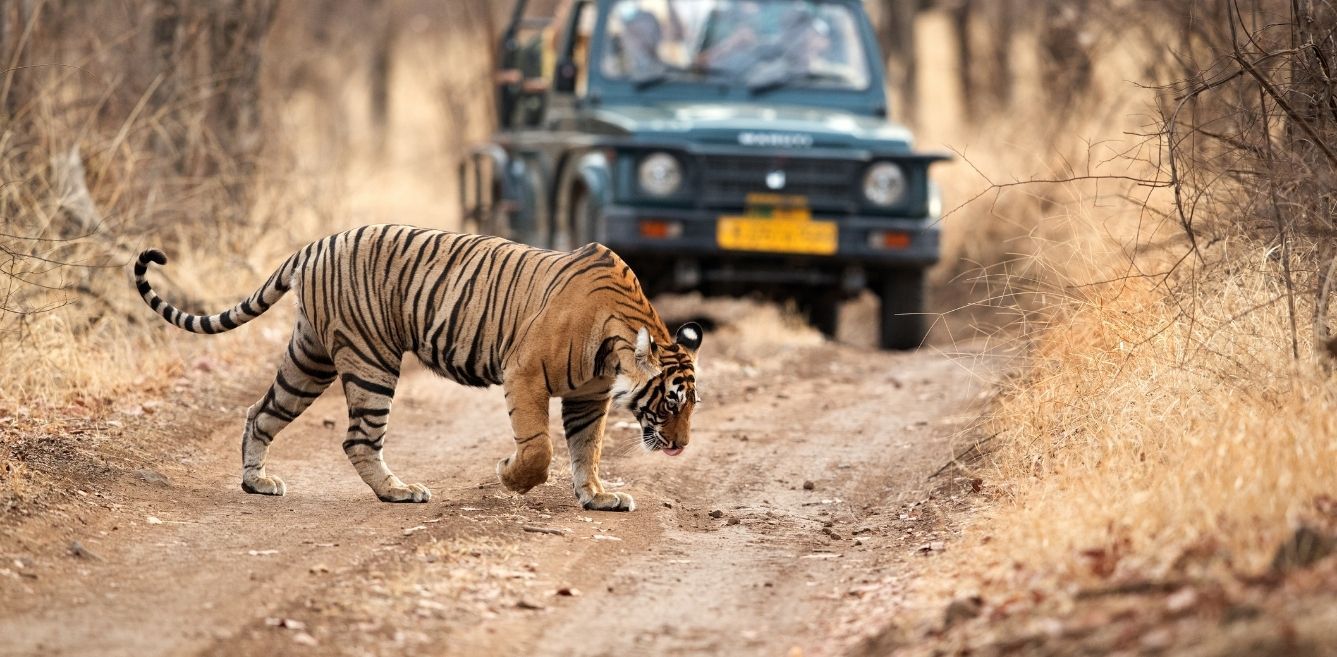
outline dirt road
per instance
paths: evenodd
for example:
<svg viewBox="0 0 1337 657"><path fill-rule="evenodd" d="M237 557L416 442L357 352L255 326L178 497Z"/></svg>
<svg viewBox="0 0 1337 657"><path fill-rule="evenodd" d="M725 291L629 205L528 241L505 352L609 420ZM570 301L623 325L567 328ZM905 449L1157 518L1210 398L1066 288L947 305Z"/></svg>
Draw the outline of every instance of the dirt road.
<svg viewBox="0 0 1337 657"><path fill-rule="evenodd" d="M245 407L265 384L260 380L224 389L219 398L193 398L181 414L199 421L163 422L165 461L151 469L111 469L103 479L73 483L90 502L27 532L4 556L9 577L0 578L0 655L314 654L537 655L737 655L840 654L856 636L865 592L894 588L915 572L919 544L935 537L916 530L906 506L925 499L928 476L950 456L950 436L972 419L992 369L969 353L948 356L934 350L897 355L824 342L809 331L784 325L771 309L735 304L707 340L699 373L705 404L694 419L694 441L682 457L669 458L629 448L635 435L626 414L612 419L605 475L612 487L635 495L639 509L631 514L584 512L572 494L561 446L549 482L520 499L498 485L492 467L511 447L500 390L468 390L418 371L404 377L396 401L386 459L405 481L427 483L435 496L425 505L384 505L360 482L340 450L343 396L331 391L276 440L269 467L289 484L286 498L243 495L238 486L238 440Z"/></svg>

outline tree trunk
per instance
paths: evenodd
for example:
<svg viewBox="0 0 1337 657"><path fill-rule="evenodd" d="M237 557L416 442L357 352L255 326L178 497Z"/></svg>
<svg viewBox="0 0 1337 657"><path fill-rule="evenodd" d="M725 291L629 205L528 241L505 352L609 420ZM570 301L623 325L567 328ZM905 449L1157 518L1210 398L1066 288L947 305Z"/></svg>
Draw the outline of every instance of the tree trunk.
<svg viewBox="0 0 1337 657"><path fill-rule="evenodd" d="M1051 105L1058 108L1066 107L1089 87L1092 70L1092 62L1082 43L1082 30L1089 16L1087 0L1046 0L1044 7L1044 18L1040 41L1042 59L1041 64L1046 87Z"/></svg>
<svg viewBox="0 0 1337 657"><path fill-rule="evenodd" d="M984 86L989 96L990 110L1003 111L1011 106L1015 81L1011 64L1011 50L1013 33L1016 23L1016 2L1012 0L998 0L990 4L989 11L992 15L989 22L994 26L989 35L989 74Z"/></svg>
<svg viewBox="0 0 1337 657"><path fill-rule="evenodd" d="M971 30L973 0L959 0L951 10L951 14L956 40L958 68L958 81L963 115L968 121L976 118L978 114L978 100L976 96L974 80L975 63L973 53Z"/></svg>
<svg viewBox="0 0 1337 657"><path fill-rule="evenodd" d="M370 118L374 136L374 147L378 156L384 156L390 101L390 81L392 74L393 52L398 30L396 21L392 12L382 11L381 23L372 49L370 67Z"/></svg>
<svg viewBox="0 0 1337 657"><path fill-rule="evenodd" d="M215 78L219 82L213 92L206 120L215 137L219 153L209 148L198 162L203 169L193 172L197 176L218 176L230 198L226 211L218 213L239 222L245 219L251 204L252 177L263 142L260 78L264 37L270 27L275 7L273 0L231 0L213 6L211 11L208 47Z"/></svg>
<svg viewBox="0 0 1337 657"><path fill-rule="evenodd" d="M884 0L880 6L880 20L878 28L879 45L888 68L888 79L893 91L893 114L906 123L912 124L916 123L917 103L917 65L914 23L919 8L917 0Z"/></svg>
<svg viewBox="0 0 1337 657"><path fill-rule="evenodd" d="M45 4L39 0L20 0L15 2L16 10L12 24L6 19L8 30L3 66L6 70L3 84L4 102L3 106L7 118L11 120L23 107L24 103L31 99L32 79L35 73L25 67L29 64L29 53L32 34L36 29L38 15ZM8 14L8 6L4 6L4 13Z"/></svg>

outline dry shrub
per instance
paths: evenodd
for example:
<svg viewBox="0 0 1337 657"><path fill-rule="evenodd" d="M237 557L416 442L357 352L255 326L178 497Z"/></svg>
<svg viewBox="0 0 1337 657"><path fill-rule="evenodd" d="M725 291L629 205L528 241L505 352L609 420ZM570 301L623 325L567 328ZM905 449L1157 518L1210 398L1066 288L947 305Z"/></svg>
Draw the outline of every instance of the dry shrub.
<svg viewBox="0 0 1337 657"><path fill-rule="evenodd" d="M458 151L488 129L488 94L470 93L486 76L494 7L480 2L441 4L421 0L379 4L350 0L279 5L268 0L231 0L205 4L143 1L116 3L24 2L0 6L0 60L20 65L0 77L0 267L0 418L21 406L114 398L200 354L227 355L235 343L176 334L145 308L128 281L128 265L143 247L163 247L172 262L152 275L164 297L193 312L216 312L243 298L295 247L349 226L386 220L452 226L455 205L446 201Z"/></svg>
<svg viewBox="0 0 1337 657"><path fill-rule="evenodd" d="M1337 118L1294 109L1328 102L1332 94L1310 93L1319 84L1287 47L1289 5L1256 2L1241 19L1220 2L1184 2L1144 6L1145 14L1175 29L1185 25L1175 60L1146 67L1150 73L1192 73L1189 80L1124 96L1161 109L1158 122L1126 118L1102 126L1069 123L1109 153L1073 159L1075 138L1050 153L1070 182L1012 188L984 214L967 214L968 227L1010 211L1021 217L1010 226L986 226L983 240L959 239L961 253L981 252L979 283L993 301L1009 297L1027 347L1021 373L1007 384L981 435L990 437L985 459L971 466L995 493L997 503L973 526L958 565L981 581L1015 588L1019 572L1066 588L1106 577L1157 578L1179 575L1198 554L1233 575L1258 573L1296 523L1317 519L1316 507L1337 481L1337 405L1323 342L1330 333L1320 294L1331 253L1331 162L1312 136L1337 138ZM1299 50L1322 63L1332 58L1333 13L1323 6L1307 31L1321 36ZM1280 92L1275 97L1245 69L1254 64ZM1124 176L1155 183L1139 184L1117 179L1078 180L1086 174ZM1225 19L1237 19L1238 52ZM1289 117L1277 96L1291 99Z"/></svg>
<svg viewBox="0 0 1337 657"><path fill-rule="evenodd" d="M1176 298L1148 279L1135 279L1066 300L1059 325L1038 337L1029 371L1006 392L987 426L999 446L979 468L1004 496L983 530L994 537L985 550L1006 562L1018 561L1064 576L1110 575L1107 564L1089 564L1089 554L1126 555L1121 567L1143 576L1164 575L1186 548L1206 542L1222 547L1232 566L1248 573L1260 569L1291 527L1337 479L1337 399L1324 369L1290 359L1289 322L1275 307L1284 294L1274 257L1243 239L1220 246L1241 264L1232 274L1199 281L1190 316Z"/></svg>
<svg viewBox="0 0 1337 657"><path fill-rule="evenodd" d="M291 310L285 305L237 333L202 338L163 324L141 301L130 283L129 265L141 248L162 247L172 262L150 275L163 297L191 312L218 312L247 295L297 246L352 225L394 221L450 227L455 221L450 185L459 149L488 130L490 99L477 86L490 84L490 40L499 3L467 2L331 0L319 3L277 3L267 0L81 2L40 0L0 4L0 137L0 402L0 507L30 511L52 496L72 494L66 483L162 453L154 434L121 435L115 444L138 448L133 459L117 459L104 443L92 448L71 428L103 434L118 410L134 412L145 398L177 399L201 393L186 383L192 377L264 377L288 331ZM84 471L68 454L78 452L96 466Z"/></svg>

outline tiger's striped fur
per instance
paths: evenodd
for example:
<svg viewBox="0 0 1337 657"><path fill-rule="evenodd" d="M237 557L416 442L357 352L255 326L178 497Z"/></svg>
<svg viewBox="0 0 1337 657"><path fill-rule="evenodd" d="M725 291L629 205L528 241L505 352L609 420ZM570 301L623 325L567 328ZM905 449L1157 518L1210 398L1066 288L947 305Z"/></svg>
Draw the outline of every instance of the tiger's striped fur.
<svg viewBox="0 0 1337 657"><path fill-rule="evenodd" d="M453 233L399 225L377 225L348 231L311 243L287 258L260 288L230 310L207 317L189 314L160 299L146 279L149 263L167 264L161 250L143 251L134 268L136 285L144 301L168 322L193 333L221 333L259 317L290 290L296 292L299 318L273 385L249 410L242 440L242 489L249 493L284 495L284 481L266 471L267 450L277 433L297 417L337 378L348 400L349 423L343 449L361 477L384 502L426 502L431 494L422 484L405 484L389 470L383 459L388 417L404 354L412 353L432 371L467 386L503 385L516 443L514 454L498 462L497 473L507 488L522 494L546 480L553 449L548 432L548 399L560 396L576 494L586 509L631 511L635 504L628 494L606 492L597 474L606 417L612 402L628 408L640 423L644 447L675 455L690 441L690 417L696 403L694 365L703 332L691 322L671 336L629 267L613 251L594 243L569 253L537 249L495 237Z"/></svg>

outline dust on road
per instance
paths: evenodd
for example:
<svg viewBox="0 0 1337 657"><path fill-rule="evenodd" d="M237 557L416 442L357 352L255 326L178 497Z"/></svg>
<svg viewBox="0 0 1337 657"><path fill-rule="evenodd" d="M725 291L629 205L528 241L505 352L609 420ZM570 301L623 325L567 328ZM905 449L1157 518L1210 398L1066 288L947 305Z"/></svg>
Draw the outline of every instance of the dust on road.
<svg viewBox="0 0 1337 657"><path fill-rule="evenodd" d="M4 550L23 562L27 577L0 579L0 654L41 655L315 654L534 655L731 655L840 654L867 629L866 592L896 590L917 572L918 545L935 537L914 528L902 509L925 496L927 477L951 456L951 437L972 420L997 368L977 352L948 354L932 348L901 355L830 343L780 317L774 308L736 302L714 305L719 328L708 336L698 369L705 404L696 411L692 447L675 459L630 448L636 434L626 414L611 418L605 472L610 488L635 495L639 509L629 515L581 510L572 493L561 438L549 482L520 499L499 486L492 466L512 448L501 392L465 389L418 370L403 377L396 399L386 459L403 479L427 483L434 495L427 505L379 504L340 452L343 398L329 392L276 440L270 467L289 483L286 498L245 495L238 486L237 448L247 397L233 394L203 406L232 409L221 424L204 429L187 422L167 431L192 447L158 469L166 477L119 476L95 486L105 514L76 513ZM72 556L66 546L73 536L89 555Z"/></svg>

